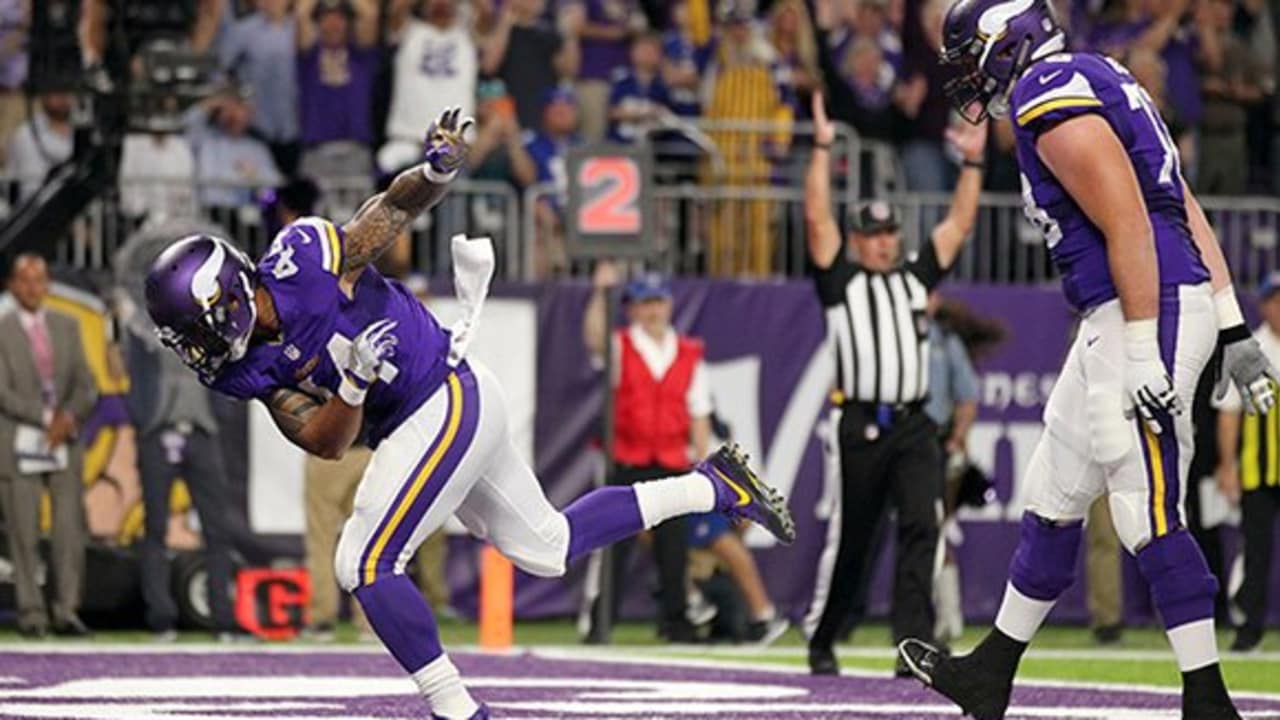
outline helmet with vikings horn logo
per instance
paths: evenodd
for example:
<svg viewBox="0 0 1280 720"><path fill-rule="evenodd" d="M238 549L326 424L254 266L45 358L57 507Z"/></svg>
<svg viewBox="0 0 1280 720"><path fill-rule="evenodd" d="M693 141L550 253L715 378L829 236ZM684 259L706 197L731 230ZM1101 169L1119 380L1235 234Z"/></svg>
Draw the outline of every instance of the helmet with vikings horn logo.
<svg viewBox="0 0 1280 720"><path fill-rule="evenodd" d="M953 106L970 122L977 123L989 116L1000 117L1007 113L1010 95L1015 83L1033 61L1065 49L1066 39L1048 0L958 0L948 9L943 28L942 62L956 72L956 77L947 83L945 91Z"/></svg>
<svg viewBox="0 0 1280 720"><path fill-rule="evenodd" d="M153 261L145 282L145 296L148 313L157 327L157 334L163 344L176 352L186 365L206 376L213 376L225 363L239 360L247 352L257 313L254 301L255 273L254 266L247 256L227 241L212 235L193 235L174 242Z"/></svg>

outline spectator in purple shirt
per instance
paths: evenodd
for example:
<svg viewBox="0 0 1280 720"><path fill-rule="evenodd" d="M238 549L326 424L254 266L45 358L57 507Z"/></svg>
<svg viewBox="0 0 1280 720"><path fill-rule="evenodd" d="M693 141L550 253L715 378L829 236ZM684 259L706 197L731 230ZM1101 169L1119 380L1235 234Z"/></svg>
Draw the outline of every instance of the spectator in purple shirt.
<svg viewBox="0 0 1280 720"><path fill-rule="evenodd" d="M299 48L297 73L300 95L300 122L302 143L308 154L323 144L345 142L370 147L374 138L372 115L374 87L380 59L377 51L371 47L376 29L376 9L363 2L358 16L356 6L349 0L300 0L296 5ZM363 172L369 172L367 160Z"/></svg>
<svg viewBox="0 0 1280 720"><path fill-rule="evenodd" d="M947 5L946 0L907 0L908 13L904 36L905 55L903 80L894 91L894 102L906 121L902 128L902 162L907 190L924 192L941 192L949 190L954 183L956 171L945 155L945 131L952 117L952 111L943 91L947 76L938 60L941 42L942 23Z"/></svg>
<svg viewBox="0 0 1280 720"><path fill-rule="evenodd" d="M633 33L644 28L645 20L636 0L573 0L582 3L584 16L579 33L581 49L581 63L576 89L580 111L581 133L587 141L598 140L604 135L608 118L610 85L616 71L624 68L628 65L630 40Z"/></svg>
<svg viewBox="0 0 1280 720"><path fill-rule="evenodd" d="M1159 53L1166 66L1166 86L1169 100L1181 121L1188 127L1197 128L1203 116L1203 104L1200 83L1201 70L1216 71L1222 64L1221 48L1215 33L1204 31L1192 22L1188 13L1192 0L1118 0L1111 10L1102 17L1090 33L1088 47L1120 59L1135 48ZM1192 181L1197 163L1195 157L1183 157L1184 170Z"/></svg>

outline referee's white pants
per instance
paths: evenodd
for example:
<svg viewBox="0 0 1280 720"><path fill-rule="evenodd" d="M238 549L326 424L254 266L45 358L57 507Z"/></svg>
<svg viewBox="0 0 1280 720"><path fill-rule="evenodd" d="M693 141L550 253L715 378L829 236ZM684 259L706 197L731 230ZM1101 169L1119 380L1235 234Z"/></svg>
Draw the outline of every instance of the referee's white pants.
<svg viewBox="0 0 1280 720"><path fill-rule="evenodd" d="M489 370L471 359L449 374L446 382L419 409L379 444L362 478L355 497L353 513L344 525L335 558L335 571L339 584L349 592L389 574L403 574L406 564L425 539L455 513L471 533L488 539L521 569L538 576L558 576L564 574L570 534L567 519L546 498L532 470L517 453L509 435L505 396L499 383Z"/></svg>
<svg viewBox="0 0 1280 720"><path fill-rule="evenodd" d="M1118 299L1095 308L1083 321L1044 411L1045 428L1026 471L1028 510L1048 520L1065 521L1085 519L1092 501L1107 492L1116 530L1125 548L1132 554L1152 540L1184 526L1183 504L1188 470L1195 445L1191 414L1197 384L1216 346L1217 325L1210 287L1206 284L1168 289L1162 294L1159 327L1161 352L1185 411L1173 420L1172 433L1150 434L1137 420L1125 418L1124 358L1124 320Z"/></svg>

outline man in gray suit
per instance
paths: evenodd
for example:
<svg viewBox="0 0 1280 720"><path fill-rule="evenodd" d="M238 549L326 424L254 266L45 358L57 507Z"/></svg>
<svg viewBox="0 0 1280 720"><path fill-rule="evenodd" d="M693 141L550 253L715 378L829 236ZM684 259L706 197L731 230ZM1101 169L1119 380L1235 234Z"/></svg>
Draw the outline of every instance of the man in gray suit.
<svg viewBox="0 0 1280 720"><path fill-rule="evenodd" d="M221 639L229 639L236 628L229 592L231 579L230 534L228 529L229 503L218 423L207 390L178 358L149 336L143 338L130 331L125 344L126 360L131 379L128 403L131 418L136 427L145 516L145 531L141 557L142 582L147 624L160 640L174 639L178 612L171 590L169 561L166 543L172 482L179 476L184 479L199 517L205 548L209 608L214 632Z"/></svg>
<svg viewBox="0 0 1280 720"><path fill-rule="evenodd" d="M130 418L136 428L145 521L140 563L147 624L159 641L175 640L178 611L172 592L167 540L171 490L174 479L183 478L197 513L204 542L209 612L215 635L224 640L240 638L231 602L233 521L218 422L209 392L172 352L163 347L154 334L154 326L139 309L143 299L144 270L173 237L205 233L225 235L225 231L201 222L181 218L142 227L114 257L123 325L122 350L131 381L127 399Z"/></svg>
<svg viewBox="0 0 1280 720"><path fill-rule="evenodd" d="M23 254L14 260L8 286L19 307L0 320L0 498L14 567L19 629L25 636L38 637L47 633L52 615L52 628L56 634L79 636L89 632L77 615L84 571L86 533L81 480L82 453L76 431L94 406L96 390L86 362L77 322L43 307L49 284L46 263L39 255ZM56 597L50 614L46 610L43 592L37 581L40 496L46 486L52 497L52 573L56 580Z"/></svg>

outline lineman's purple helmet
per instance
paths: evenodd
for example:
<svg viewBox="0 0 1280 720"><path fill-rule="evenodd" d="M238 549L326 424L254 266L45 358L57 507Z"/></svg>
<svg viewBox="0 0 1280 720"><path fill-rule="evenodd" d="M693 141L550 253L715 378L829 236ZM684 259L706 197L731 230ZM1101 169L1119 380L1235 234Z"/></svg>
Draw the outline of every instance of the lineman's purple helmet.
<svg viewBox="0 0 1280 720"><path fill-rule="evenodd" d="M1031 62L1065 48L1065 36L1047 0L958 0L948 9L943 28L942 62L954 70L957 76L946 85L945 91L953 106L970 122L979 123L989 115L999 117L1007 112L1013 86Z"/></svg>

